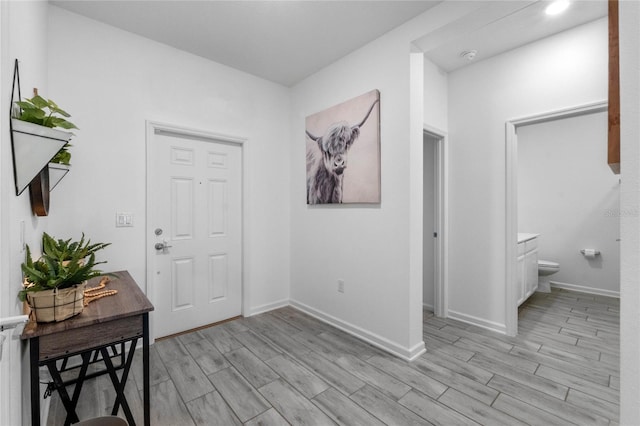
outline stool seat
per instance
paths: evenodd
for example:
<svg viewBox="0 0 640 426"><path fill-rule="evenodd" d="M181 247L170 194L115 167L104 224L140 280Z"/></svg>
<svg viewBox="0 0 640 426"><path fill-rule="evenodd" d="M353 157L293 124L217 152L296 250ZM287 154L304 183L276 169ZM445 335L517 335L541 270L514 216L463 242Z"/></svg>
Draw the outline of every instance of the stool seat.
<svg viewBox="0 0 640 426"><path fill-rule="evenodd" d="M105 416L89 419L75 423L75 426L128 426L128 422L119 417L115 416Z"/></svg>

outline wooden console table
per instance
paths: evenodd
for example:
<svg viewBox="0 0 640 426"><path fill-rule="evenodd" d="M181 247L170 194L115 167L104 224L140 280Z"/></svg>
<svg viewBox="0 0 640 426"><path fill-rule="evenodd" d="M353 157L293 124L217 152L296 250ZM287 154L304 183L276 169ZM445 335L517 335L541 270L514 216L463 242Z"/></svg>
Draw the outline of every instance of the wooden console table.
<svg viewBox="0 0 640 426"><path fill-rule="evenodd" d="M39 366L46 366L51 374L53 381L67 412L65 426L79 421L75 410L84 380L103 374L109 375L116 391L116 398L111 415L116 415L121 405L130 426L136 424L124 394L124 390L138 339L142 338L143 348L143 391L144 425L150 426L149 361L149 312L153 310L153 306L127 271L114 272L107 289L119 290L116 295L102 298L91 303L78 315L58 323L38 323L31 321L26 326L20 338L29 341L30 351L30 376L32 425L40 426L40 401ZM68 358L79 355L82 361L77 379L64 382L59 374L66 369ZM86 374L90 363L103 361L105 368L97 373ZM65 386L75 384L73 396L69 396ZM89 281L88 287L97 286L100 277ZM121 359L120 365L114 365L112 358L117 354ZM130 341L130 351L125 355L125 345ZM117 374L118 369L123 369L120 380ZM117 346L121 348L118 354Z"/></svg>

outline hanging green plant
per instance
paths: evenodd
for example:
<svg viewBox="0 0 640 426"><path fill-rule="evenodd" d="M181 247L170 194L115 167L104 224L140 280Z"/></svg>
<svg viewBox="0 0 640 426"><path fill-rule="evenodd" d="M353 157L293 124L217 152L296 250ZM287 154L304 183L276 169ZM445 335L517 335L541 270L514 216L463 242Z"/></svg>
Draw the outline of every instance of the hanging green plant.
<svg viewBox="0 0 640 426"><path fill-rule="evenodd" d="M16 104L21 107L22 111L17 118L21 120L30 122L51 128L60 127L68 130L73 129L77 129L77 126L66 119L72 117L67 112L63 110L52 100L47 100L37 94L33 98L22 101L17 101Z"/></svg>
<svg viewBox="0 0 640 426"><path fill-rule="evenodd" d="M71 115L59 107L54 101L46 99L36 94L33 98L15 102L21 109L19 114L15 117L19 120L28 122L50 128L62 128L67 130L78 129L76 125L66 119L71 117ZM70 165L71 154L67 149L72 146L68 142L54 157L51 162Z"/></svg>

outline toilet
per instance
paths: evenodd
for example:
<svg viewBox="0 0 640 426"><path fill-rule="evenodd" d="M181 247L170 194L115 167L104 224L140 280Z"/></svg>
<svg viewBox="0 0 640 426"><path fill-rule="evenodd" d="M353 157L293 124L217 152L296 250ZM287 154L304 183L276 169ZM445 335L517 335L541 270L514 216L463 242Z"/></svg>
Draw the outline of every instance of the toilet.
<svg viewBox="0 0 640 426"><path fill-rule="evenodd" d="M559 271L560 267L558 263L546 260L538 260L538 292L550 293L550 276L554 274Z"/></svg>

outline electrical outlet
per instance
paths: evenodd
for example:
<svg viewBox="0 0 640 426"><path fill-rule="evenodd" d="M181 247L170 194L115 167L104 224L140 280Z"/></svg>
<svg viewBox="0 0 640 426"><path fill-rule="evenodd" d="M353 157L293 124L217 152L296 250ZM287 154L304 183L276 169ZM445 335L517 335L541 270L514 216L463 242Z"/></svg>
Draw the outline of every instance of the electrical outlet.
<svg viewBox="0 0 640 426"><path fill-rule="evenodd" d="M338 292L340 293L344 293L344 280L342 279L338 279L337 284L338 282Z"/></svg>

